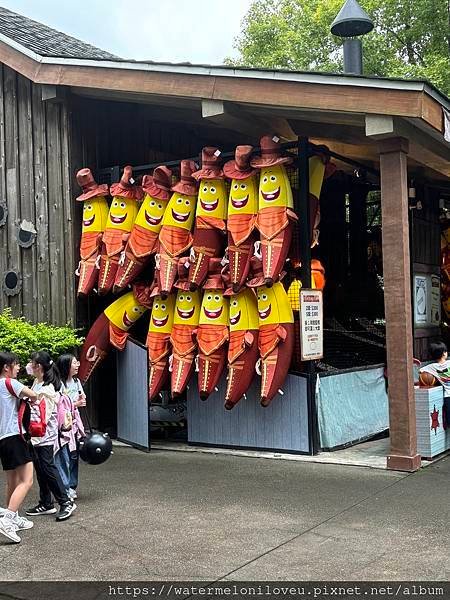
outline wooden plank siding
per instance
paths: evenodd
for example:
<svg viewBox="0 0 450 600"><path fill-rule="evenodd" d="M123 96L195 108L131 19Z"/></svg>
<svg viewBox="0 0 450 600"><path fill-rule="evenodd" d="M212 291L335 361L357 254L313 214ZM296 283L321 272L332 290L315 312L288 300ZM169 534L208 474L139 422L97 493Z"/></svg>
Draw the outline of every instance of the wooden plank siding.
<svg viewBox="0 0 450 600"><path fill-rule="evenodd" d="M63 103L46 103L42 101L41 88L5 65L0 65L0 193L8 208L8 217L6 225L0 228L0 241L2 249L0 260L0 277L9 269L18 270L22 279L22 290L17 296L9 297L0 290L0 309L9 306L15 315L22 315L31 322L44 321L56 324L75 323L74 264L74 239L72 227L72 190L69 167L70 128L68 106ZM18 228L24 219L33 223L37 231L36 242L29 248L21 248L17 241Z"/></svg>

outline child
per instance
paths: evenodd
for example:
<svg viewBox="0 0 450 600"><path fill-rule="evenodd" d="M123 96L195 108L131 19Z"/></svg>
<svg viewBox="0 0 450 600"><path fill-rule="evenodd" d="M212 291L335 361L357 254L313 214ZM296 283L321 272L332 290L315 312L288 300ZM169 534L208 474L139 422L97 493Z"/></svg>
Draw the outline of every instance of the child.
<svg viewBox="0 0 450 600"><path fill-rule="evenodd" d="M61 392L65 394L71 399L73 407L73 425L69 436L67 436L68 441L57 454L56 464L60 472L63 483L67 485L69 497L73 500L77 499L78 473L79 458L78 447L79 442L85 435L84 427L80 416L78 408L86 405L86 397L80 381L77 377L80 364L76 357L71 354L64 354L57 359L57 367L59 371L62 383Z"/></svg>
<svg viewBox="0 0 450 600"><path fill-rule="evenodd" d="M448 359L448 355L447 346L442 342L438 342L436 343L430 343L429 352L431 358L434 362L421 368L419 372L427 372L434 376L437 381L444 387L444 397L450 397L450 362Z"/></svg>
<svg viewBox="0 0 450 600"><path fill-rule="evenodd" d="M25 511L28 516L35 516L53 514L57 512L52 499L52 494L61 507L55 519L61 521L70 517L77 506L69 499L54 461L54 447L58 439L57 405L61 383L58 371L49 354L43 350L33 354L29 365L35 378L32 389L45 397L46 405L46 416L47 426L45 436L31 439L35 453L34 464L40 490L40 499L38 505ZM30 406L33 412L33 405Z"/></svg>
<svg viewBox="0 0 450 600"><path fill-rule="evenodd" d="M25 440L23 427L19 422L19 410L20 398L37 399L38 394L25 386L16 379L20 366L17 356L11 353L0 352L0 457L7 481L6 494L6 501L7 509L0 509L0 532L16 544L22 540L17 534L17 530L29 529L33 527L32 521L18 515L18 511L33 484L33 463L32 450L29 443Z"/></svg>

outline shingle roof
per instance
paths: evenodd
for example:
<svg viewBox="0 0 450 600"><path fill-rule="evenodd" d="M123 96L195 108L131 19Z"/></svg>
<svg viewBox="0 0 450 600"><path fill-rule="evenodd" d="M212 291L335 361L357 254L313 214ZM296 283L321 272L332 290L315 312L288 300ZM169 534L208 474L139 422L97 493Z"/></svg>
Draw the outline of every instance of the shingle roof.
<svg viewBox="0 0 450 600"><path fill-rule="evenodd" d="M0 6L0 33L19 44L41 56L99 60L118 59L118 57L89 44L51 28L43 24L11 11Z"/></svg>

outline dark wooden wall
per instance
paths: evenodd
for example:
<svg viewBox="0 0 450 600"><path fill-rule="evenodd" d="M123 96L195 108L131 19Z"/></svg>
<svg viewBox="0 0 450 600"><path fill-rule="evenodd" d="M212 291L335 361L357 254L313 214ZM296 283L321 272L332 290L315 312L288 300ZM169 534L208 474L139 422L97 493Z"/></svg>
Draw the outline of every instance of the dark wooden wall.
<svg viewBox="0 0 450 600"><path fill-rule="evenodd" d="M45 321L57 324L74 323L74 273L75 268L72 220L72 203L69 179L69 130L68 113L65 103L43 102L41 86L34 84L8 67L0 65L0 200L8 206L8 218L6 224L0 228L0 277L3 282L4 273L11 269L20 272L23 283L20 293L10 298L0 289L0 309L10 306L15 315L22 315L33 322ZM21 248L17 242L17 233L20 224L24 219L33 223L37 231L36 241L31 248Z"/></svg>

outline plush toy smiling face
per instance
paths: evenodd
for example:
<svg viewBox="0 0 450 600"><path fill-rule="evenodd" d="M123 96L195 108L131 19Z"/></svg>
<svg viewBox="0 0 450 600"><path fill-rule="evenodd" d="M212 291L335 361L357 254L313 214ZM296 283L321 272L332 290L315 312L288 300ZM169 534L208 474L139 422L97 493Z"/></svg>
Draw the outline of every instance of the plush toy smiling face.
<svg viewBox="0 0 450 600"><path fill-rule="evenodd" d="M243 180L237 180L233 179L231 183L228 206L228 214L256 214L258 211L258 192L256 175L255 175Z"/></svg>
<svg viewBox="0 0 450 600"><path fill-rule="evenodd" d="M152 306L152 308L149 331L153 333L163 333L170 334L173 326L175 303L175 294L171 294L164 300L159 296L155 296Z"/></svg>
<svg viewBox="0 0 450 600"><path fill-rule="evenodd" d="M109 207L105 198L103 197L96 197L84 201L83 205L82 228L82 232L104 232L108 218Z"/></svg>
<svg viewBox="0 0 450 600"><path fill-rule="evenodd" d="M227 194L224 180L218 178L208 180L202 179L200 182L197 206L196 211L196 216L208 216L226 220L227 212Z"/></svg>
<svg viewBox="0 0 450 600"><path fill-rule="evenodd" d="M228 325L228 300L223 295L222 290L205 290L204 293L202 302L199 322L200 324L217 325Z"/></svg>
<svg viewBox="0 0 450 600"><path fill-rule="evenodd" d="M293 208L293 201L291 187L284 166L280 165L270 167L266 167L261 170L259 189L259 209L274 207L286 207Z"/></svg>
<svg viewBox="0 0 450 600"><path fill-rule="evenodd" d="M259 325L271 325L283 323L293 322L293 315L288 296L281 282L277 282L270 289L263 285L257 289L257 294L259 321Z"/></svg>
<svg viewBox="0 0 450 600"><path fill-rule="evenodd" d="M230 331L239 331L254 330L259 328L259 319L257 302L255 294L249 289L244 289L235 296L230 297L230 308L229 317Z"/></svg>
<svg viewBox="0 0 450 600"><path fill-rule="evenodd" d="M158 233L162 226L163 216L169 200L162 200L154 198L147 194L146 193L144 199L137 215L135 223L145 229Z"/></svg>
<svg viewBox="0 0 450 600"><path fill-rule="evenodd" d="M116 229L128 232L132 230L131 229L138 212L138 204L136 200L119 197L114 197L109 211L107 227L109 229Z"/></svg>
<svg viewBox="0 0 450 600"><path fill-rule="evenodd" d="M179 325L188 325L197 326L199 322L200 306L200 296L198 291L190 292L191 291L178 290L175 308L174 324Z"/></svg>
<svg viewBox="0 0 450 600"><path fill-rule="evenodd" d="M138 303L133 294L133 292L129 292L118 299L105 309L104 313L111 322L122 330L127 331L144 313L148 309Z"/></svg>
<svg viewBox="0 0 450 600"><path fill-rule="evenodd" d="M195 196L189 196L178 193L173 193L170 199L163 217L162 225L169 225L183 228L189 231L192 229L194 219L196 202Z"/></svg>

